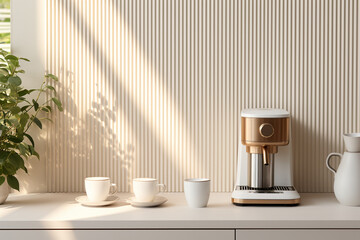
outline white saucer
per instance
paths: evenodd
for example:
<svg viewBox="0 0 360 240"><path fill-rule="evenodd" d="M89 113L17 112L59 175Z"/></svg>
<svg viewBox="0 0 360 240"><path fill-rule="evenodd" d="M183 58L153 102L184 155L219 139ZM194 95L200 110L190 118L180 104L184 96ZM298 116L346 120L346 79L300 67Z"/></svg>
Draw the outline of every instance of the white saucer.
<svg viewBox="0 0 360 240"><path fill-rule="evenodd" d="M169 200L165 197L161 196L156 196L152 202L140 202L136 201L135 197L131 197L126 201L129 203L133 206L136 207L154 207L159 206L164 203L168 201Z"/></svg>
<svg viewBox="0 0 360 240"><path fill-rule="evenodd" d="M87 196L85 194L84 196L80 196L75 198L75 200L83 205L88 206L94 206L92 207L99 206L106 206L114 203L119 200L119 197L115 196L109 196L106 200L97 202L91 202L89 201Z"/></svg>

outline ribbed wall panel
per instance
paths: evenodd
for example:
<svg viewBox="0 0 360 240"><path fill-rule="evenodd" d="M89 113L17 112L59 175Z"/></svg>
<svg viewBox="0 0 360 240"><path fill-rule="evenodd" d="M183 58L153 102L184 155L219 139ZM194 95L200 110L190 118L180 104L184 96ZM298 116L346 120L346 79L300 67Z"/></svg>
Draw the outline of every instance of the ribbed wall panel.
<svg viewBox="0 0 360 240"><path fill-rule="evenodd" d="M211 179L213 192L231 191L235 177L240 110L249 107L273 107L287 109L291 114L295 164L294 169L295 186L302 192L332 192L333 177L325 166L325 157L331 151L343 151L342 133L360 131L359 36L359 2L354 0L103 0L47 0L46 62L48 71L57 74L60 80L58 87L65 111L54 113L55 122L49 126L47 154L48 192L76 192L84 190L83 181L86 176L109 176L119 187L119 191L130 191L130 180L135 177L155 177L168 186L168 191L183 191L183 178L194 177L207 177Z"/></svg>

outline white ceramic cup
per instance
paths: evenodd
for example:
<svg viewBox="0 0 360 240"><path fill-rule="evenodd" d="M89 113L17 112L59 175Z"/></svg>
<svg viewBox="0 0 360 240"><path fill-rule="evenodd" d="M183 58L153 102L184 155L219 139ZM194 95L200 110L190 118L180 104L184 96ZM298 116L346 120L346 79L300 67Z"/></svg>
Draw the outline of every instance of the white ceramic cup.
<svg viewBox="0 0 360 240"><path fill-rule="evenodd" d="M208 203L210 192L210 179L200 178L192 178L190 179L185 179L184 182L184 188L186 200L189 206L192 207L197 208L206 207Z"/></svg>
<svg viewBox="0 0 360 240"><path fill-rule="evenodd" d="M344 140L347 151L352 152L360 152L360 133L348 133L343 135Z"/></svg>
<svg viewBox="0 0 360 240"><path fill-rule="evenodd" d="M156 195L159 191L165 191L166 187L164 184L158 184L158 183L157 179L153 178L136 178L134 179L133 180L133 190L135 197L136 201L141 202L149 202L153 201Z"/></svg>
<svg viewBox="0 0 360 240"><path fill-rule="evenodd" d="M115 194L117 189L116 184L112 183L110 183L110 178L106 177L87 177L89 178L85 178L85 188L88 199L91 202L98 202L106 200L106 199L109 195L113 195Z"/></svg>

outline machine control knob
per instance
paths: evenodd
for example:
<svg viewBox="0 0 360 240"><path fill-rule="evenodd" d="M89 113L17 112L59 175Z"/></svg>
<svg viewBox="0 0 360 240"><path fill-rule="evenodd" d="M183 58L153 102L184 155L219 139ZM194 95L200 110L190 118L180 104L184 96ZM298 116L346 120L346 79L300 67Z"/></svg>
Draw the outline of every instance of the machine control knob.
<svg viewBox="0 0 360 240"><path fill-rule="evenodd" d="M263 123L259 128L260 135L265 138L269 138L274 135L274 130L273 126L269 123Z"/></svg>

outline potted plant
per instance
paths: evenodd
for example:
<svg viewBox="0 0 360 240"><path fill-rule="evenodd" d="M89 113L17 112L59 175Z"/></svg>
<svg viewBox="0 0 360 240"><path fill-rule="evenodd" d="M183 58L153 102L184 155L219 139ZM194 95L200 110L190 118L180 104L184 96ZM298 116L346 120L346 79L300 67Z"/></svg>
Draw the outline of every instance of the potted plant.
<svg viewBox="0 0 360 240"><path fill-rule="evenodd" d="M27 89L22 86L22 81L20 75L26 72L20 68L20 61L30 61L25 58L19 58L0 48L0 205L5 201L9 193L9 187L19 191L19 183L15 175L20 168L27 173L24 160L32 156L39 158L39 154L35 151L35 144L33 138L28 131L33 124L42 129L43 120L50 120L46 115L52 112L51 101L62 112L62 104L56 96L56 89L51 85L51 81L58 81L57 77L51 74L45 75L43 83L39 89ZM41 94L48 94L47 100L40 103Z"/></svg>

